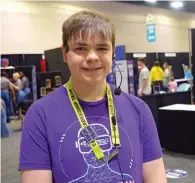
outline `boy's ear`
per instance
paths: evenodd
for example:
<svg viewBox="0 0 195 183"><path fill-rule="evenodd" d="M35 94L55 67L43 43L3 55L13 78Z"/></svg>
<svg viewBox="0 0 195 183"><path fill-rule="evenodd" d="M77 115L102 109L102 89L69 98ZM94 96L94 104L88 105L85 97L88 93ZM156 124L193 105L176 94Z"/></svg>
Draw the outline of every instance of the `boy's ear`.
<svg viewBox="0 0 195 183"><path fill-rule="evenodd" d="M116 57L115 50L115 46L112 51L113 52L112 59L113 61Z"/></svg>
<svg viewBox="0 0 195 183"><path fill-rule="evenodd" d="M65 63L66 62L67 64L67 52L65 47L64 46L63 44L61 47L62 53L62 55Z"/></svg>

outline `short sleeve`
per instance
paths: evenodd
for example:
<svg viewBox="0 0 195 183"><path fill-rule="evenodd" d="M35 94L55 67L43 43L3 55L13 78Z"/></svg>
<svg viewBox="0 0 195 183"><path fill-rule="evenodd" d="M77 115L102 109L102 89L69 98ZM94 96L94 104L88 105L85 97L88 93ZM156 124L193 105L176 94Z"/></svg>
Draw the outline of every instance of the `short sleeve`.
<svg viewBox="0 0 195 183"><path fill-rule="evenodd" d="M25 170L51 170L51 163L49 147L47 139L47 135L44 120L44 115L40 113L42 112L40 111L44 111L34 106L34 103L29 109L25 116L25 119L23 124L21 141L20 150L19 169L20 171Z"/></svg>
<svg viewBox="0 0 195 183"><path fill-rule="evenodd" d="M148 74L147 70L143 70L142 75L142 79L148 79L149 77L149 72Z"/></svg>
<svg viewBox="0 0 195 183"><path fill-rule="evenodd" d="M15 84L15 86L16 86L21 90L22 89L22 85L23 85L21 80L19 80L13 84Z"/></svg>
<svg viewBox="0 0 195 183"><path fill-rule="evenodd" d="M162 151L160 143L156 126L154 119L150 110L148 106L143 101L142 105L141 112L143 127L143 163L148 162L153 160L158 159L162 157Z"/></svg>
<svg viewBox="0 0 195 183"><path fill-rule="evenodd" d="M23 77L22 80L23 87L27 87L28 85L28 81L26 77Z"/></svg>
<svg viewBox="0 0 195 183"><path fill-rule="evenodd" d="M168 77L170 75L169 72L168 68L167 70L166 68L164 71L164 75L165 73Z"/></svg>
<svg viewBox="0 0 195 183"><path fill-rule="evenodd" d="M7 88L9 88L11 84L10 80L8 79L5 80L5 81Z"/></svg>

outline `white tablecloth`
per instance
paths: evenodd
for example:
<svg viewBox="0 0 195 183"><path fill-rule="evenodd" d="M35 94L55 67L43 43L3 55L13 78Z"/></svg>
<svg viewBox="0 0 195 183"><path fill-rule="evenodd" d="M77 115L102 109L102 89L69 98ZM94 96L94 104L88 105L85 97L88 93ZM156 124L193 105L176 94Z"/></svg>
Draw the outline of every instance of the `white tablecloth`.
<svg viewBox="0 0 195 183"><path fill-rule="evenodd" d="M176 104L172 105L158 108L161 110L175 110L190 111L195 111L195 105L180 104Z"/></svg>
<svg viewBox="0 0 195 183"><path fill-rule="evenodd" d="M176 82L182 82L187 81L191 81L191 79L187 79L184 78L180 79L175 79Z"/></svg>

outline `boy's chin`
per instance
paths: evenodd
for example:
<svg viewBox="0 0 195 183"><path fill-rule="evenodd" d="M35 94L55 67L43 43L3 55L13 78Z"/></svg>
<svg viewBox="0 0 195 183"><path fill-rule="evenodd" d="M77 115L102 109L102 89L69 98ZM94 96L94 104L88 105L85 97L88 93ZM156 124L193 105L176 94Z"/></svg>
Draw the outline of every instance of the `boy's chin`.
<svg viewBox="0 0 195 183"><path fill-rule="evenodd" d="M97 78L93 77L86 77L84 78L83 79L84 83L88 84L86 85L91 85L91 86L99 84L103 84L105 82L105 78L101 77L95 77Z"/></svg>

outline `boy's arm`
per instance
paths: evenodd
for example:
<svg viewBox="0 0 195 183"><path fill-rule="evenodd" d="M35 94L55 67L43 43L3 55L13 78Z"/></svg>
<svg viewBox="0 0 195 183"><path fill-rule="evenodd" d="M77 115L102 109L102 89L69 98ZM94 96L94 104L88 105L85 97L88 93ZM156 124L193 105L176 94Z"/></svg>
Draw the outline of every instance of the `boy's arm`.
<svg viewBox="0 0 195 183"><path fill-rule="evenodd" d="M25 116L24 122L23 124L21 142L20 148L20 152L19 169L21 172L21 177L22 183L52 183L52 174L51 159L46 129L45 124L44 111L41 106L35 105L33 104L28 110Z"/></svg>
<svg viewBox="0 0 195 183"><path fill-rule="evenodd" d="M148 162L144 163L143 166L143 179L144 183L167 183L167 180L165 174L165 170L163 160L162 158Z"/></svg>
<svg viewBox="0 0 195 183"><path fill-rule="evenodd" d="M143 177L144 183L167 183L164 165L162 157L162 150L160 144L158 135L156 125L151 112L148 106L143 102L142 101L141 110L141 116L143 128Z"/></svg>
<svg viewBox="0 0 195 183"><path fill-rule="evenodd" d="M25 170L27 171L22 171L21 176L21 182L24 183L36 183L34 182L39 183L52 183L52 172L49 170Z"/></svg>

